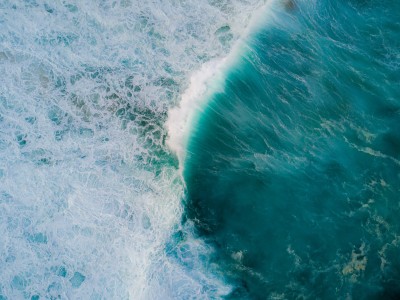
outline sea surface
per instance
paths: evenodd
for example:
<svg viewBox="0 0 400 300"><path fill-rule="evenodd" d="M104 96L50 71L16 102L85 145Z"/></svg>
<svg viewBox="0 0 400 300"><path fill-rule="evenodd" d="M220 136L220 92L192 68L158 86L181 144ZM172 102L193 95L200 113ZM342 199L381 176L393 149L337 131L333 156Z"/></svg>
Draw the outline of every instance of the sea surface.
<svg viewBox="0 0 400 300"><path fill-rule="evenodd" d="M397 299L400 294L400 1L312 0L101 0L0 0L0 300L27 299L331 299Z"/></svg>
<svg viewBox="0 0 400 300"><path fill-rule="evenodd" d="M226 71L219 87L214 88L193 127L188 144L184 170L184 176L187 187L187 207L185 215L189 221L194 223L200 236L216 249L209 261L219 266L225 280L234 287L227 299L400 299L400 38L400 3L396 1L327 1L287 1L285 7L275 5L273 14L245 41L246 48L233 65Z"/></svg>

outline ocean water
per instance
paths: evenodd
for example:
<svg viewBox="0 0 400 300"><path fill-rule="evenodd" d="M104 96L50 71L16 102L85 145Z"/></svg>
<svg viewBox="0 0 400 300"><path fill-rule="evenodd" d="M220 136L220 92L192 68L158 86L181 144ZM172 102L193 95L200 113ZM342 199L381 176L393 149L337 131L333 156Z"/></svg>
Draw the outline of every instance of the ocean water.
<svg viewBox="0 0 400 300"><path fill-rule="evenodd" d="M230 292L230 285L203 263L201 257L207 257L214 249L195 235L193 226L181 224L185 188L177 157L166 144L167 134L166 122L169 110L180 102L183 93L190 85L190 77L206 63L220 60L227 55L251 22L255 11L264 5L264 1L216 1L212 0L166 1L107 0L103 1L69 0L56 1L38 0L0 0L0 299L198 299L217 298Z"/></svg>
<svg viewBox="0 0 400 300"><path fill-rule="evenodd" d="M203 262L218 271L217 276L232 287L226 299L400 299L400 40L400 1L323 0L275 2L269 9L268 17L262 17L256 27L242 43L241 50L222 72L210 80L202 104L197 107L185 148L182 171L186 187L186 208L183 222L194 225L198 236L215 249Z"/></svg>
<svg viewBox="0 0 400 300"><path fill-rule="evenodd" d="M395 299L400 293L399 229L400 117L400 6L395 1L179 0L98 0L0 0L0 299L316 299Z"/></svg>

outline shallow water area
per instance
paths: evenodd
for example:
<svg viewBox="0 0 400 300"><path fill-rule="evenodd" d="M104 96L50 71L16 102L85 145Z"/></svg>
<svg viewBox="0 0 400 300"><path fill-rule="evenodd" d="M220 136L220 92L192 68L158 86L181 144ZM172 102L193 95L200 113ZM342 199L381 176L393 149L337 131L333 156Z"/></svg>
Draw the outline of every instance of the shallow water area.
<svg viewBox="0 0 400 300"><path fill-rule="evenodd" d="M225 280L236 287L227 299L397 299L400 294L399 230L400 152L400 43L400 5L395 1L295 1L288 7L275 7L272 20L247 40L248 49L227 72L221 88L212 95L192 130L187 149L184 171L187 193L186 218L195 224L199 235L216 249L208 263L218 264Z"/></svg>

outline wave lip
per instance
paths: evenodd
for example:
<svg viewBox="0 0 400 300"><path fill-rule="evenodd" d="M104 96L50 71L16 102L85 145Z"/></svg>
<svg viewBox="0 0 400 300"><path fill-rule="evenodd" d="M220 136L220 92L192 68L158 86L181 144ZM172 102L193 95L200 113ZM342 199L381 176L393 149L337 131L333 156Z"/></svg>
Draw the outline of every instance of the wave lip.
<svg viewBox="0 0 400 300"><path fill-rule="evenodd" d="M165 125L168 133L168 137L166 142L168 146L177 156L179 161L180 171L182 172L185 159L185 153L187 144L190 134L190 130L195 122L198 115L202 111L208 100L208 96L224 88L224 74L231 66L235 64L240 56L242 56L246 48L246 39L261 26L265 24L265 18L272 19L273 13L273 7L277 0L268 0L257 12L253 14L241 36L235 43L229 53L224 57L210 61L202 65L201 69L193 73L190 80L190 85L182 95L179 105L169 110L168 114L168 118Z"/></svg>
<svg viewBox="0 0 400 300"><path fill-rule="evenodd" d="M202 107L205 104L207 91L210 91L210 79L214 79L214 83L219 82L218 77L222 75L222 67L225 66L225 62L228 58L223 58L223 59L206 63L202 66L200 70L194 73L191 78L189 87L183 94L179 106L175 107L170 110L166 124L169 136L168 135L167 144L176 154L179 160L181 168L183 163L188 136L188 129L190 128L197 113Z"/></svg>

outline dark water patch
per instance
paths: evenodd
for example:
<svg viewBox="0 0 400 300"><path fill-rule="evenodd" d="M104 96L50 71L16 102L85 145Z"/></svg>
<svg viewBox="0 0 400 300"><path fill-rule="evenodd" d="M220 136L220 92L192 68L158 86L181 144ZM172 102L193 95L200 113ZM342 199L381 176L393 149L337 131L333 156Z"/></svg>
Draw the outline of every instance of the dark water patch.
<svg viewBox="0 0 400 300"><path fill-rule="evenodd" d="M279 13L279 17L267 28L263 29L249 41L250 49L227 74L224 92L215 93L193 132L188 148L184 174L188 191L186 217L195 223L199 234L218 251L212 259L224 272L226 280L237 287L228 298L237 299L316 299L379 299L399 295L395 285L400 279L395 270L400 268L400 262L394 253L400 249L397 234L400 230L399 213L400 170L399 151L399 87L393 67L400 52L398 46L399 4L374 1L323 1L316 3L296 1L296 9Z"/></svg>

